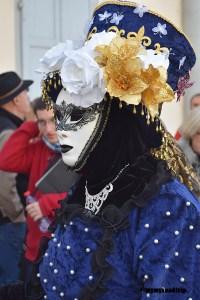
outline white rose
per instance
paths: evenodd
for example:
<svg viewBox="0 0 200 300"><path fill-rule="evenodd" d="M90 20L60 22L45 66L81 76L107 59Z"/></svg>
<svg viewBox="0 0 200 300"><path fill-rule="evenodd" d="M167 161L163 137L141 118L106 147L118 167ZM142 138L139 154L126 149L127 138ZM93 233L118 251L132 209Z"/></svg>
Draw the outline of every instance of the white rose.
<svg viewBox="0 0 200 300"><path fill-rule="evenodd" d="M95 53L94 51L97 46L102 45L109 45L113 39L114 38L116 37L116 33L112 32L109 32L103 31L99 33L97 33L92 35L92 38L85 43L84 48L87 52L90 52L94 57Z"/></svg>
<svg viewBox="0 0 200 300"><path fill-rule="evenodd" d="M154 68L157 68L162 67L167 70L169 66L169 52L165 52L156 54L155 51L156 50L149 49L147 51L146 49L146 54L142 55L144 54L138 55L138 56L142 61L144 65L144 69L148 69L149 65L153 65Z"/></svg>
<svg viewBox="0 0 200 300"><path fill-rule="evenodd" d="M73 104L77 106L88 107L94 104L94 103L98 103L102 101L105 93L105 89L103 81L103 72L96 62L82 47L80 50L73 51L65 60L62 66L61 71L61 76L62 84L69 94Z"/></svg>
<svg viewBox="0 0 200 300"><path fill-rule="evenodd" d="M73 41L68 40L64 43L60 43L57 45L48 50L43 57L43 58L40 59L40 66L38 70L37 71L41 73L47 73L55 71L60 69L66 57L66 55L65 53L69 54L71 52L70 51L74 50L74 46Z"/></svg>

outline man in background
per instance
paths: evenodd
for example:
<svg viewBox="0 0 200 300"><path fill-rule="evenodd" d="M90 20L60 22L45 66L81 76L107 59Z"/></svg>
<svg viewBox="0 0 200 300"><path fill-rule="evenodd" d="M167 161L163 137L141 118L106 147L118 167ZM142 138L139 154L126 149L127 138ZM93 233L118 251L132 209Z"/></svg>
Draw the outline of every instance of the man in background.
<svg viewBox="0 0 200 300"><path fill-rule="evenodd" d="M19 263L22 252L26 226L25 223L25 219L23 203L23 194L27 184L27 178L23 174L11 173L0 171L0 250L0 286L8 283L17 281L19 277ZM23 80L14 72L7 72L0 75L0 150L4 144L15 130L23 123L24 119L28 117L31 112L31 108L28 93L28 88L34 82L30 80Z"/></svg>
<svg viewBox="0 0 200 300"><path fill-rule="evenodd" d="M49 232L42 232L40 226L40 222L44 217L52 220L54 216L54 211L59 205L59 200L64 199L67 193L50 193L44 194L35 188L36 183L46 171L48 167L55 159L60 157L60 147L58 143L55 126L53 110L47 110L46 107L41 98L37 98L33 103L33 108L37 120L35 121L24 122L14 133L5 144L0 154L0 169L11 172L21 172L26 174L29 176L28 189L30 193L35 199L35 201L26 205L27 217L27 233L26 240L25 263L25 278L27 282L29 281L35 262L40 254L40 246L43 238L49 238L50 236Z"/></svg>
<svg viewBox="0 0 200 300"><path fill-rule="evenodd" d="M191 99L190 100L190 108L191 110L199 106L200 106L200 93L196 93L198 94L193 95ZM178 141L181 137L182 136L181 132L181 128L179 128L176 133L175 135L175 139Z"/></svg>

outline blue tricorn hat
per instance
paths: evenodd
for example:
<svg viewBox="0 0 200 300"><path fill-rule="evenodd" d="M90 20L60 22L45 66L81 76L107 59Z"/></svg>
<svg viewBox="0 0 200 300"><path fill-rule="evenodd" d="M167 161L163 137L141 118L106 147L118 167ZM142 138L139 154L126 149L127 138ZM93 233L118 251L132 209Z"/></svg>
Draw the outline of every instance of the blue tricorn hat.
<svg viewBox="0 0 200 300"><path fill-rule="evenodd" d="M168 77L167 82L177 94L178 98L190 84L188 84L190 71L194 65L196 60L195 54L190 42L184 33L168 20L156 13L148 9L146 6L132 2L126 1L114 1L110 0L99 4L96 8L94 12L88 35L88 39L92 34L104 31L113 31L120 34L123 37L128 38L137 34L141 27L144 27L144 32L143 45L148 49L154 49L160 51L167 48L169 52L169 58Z"/></svg>

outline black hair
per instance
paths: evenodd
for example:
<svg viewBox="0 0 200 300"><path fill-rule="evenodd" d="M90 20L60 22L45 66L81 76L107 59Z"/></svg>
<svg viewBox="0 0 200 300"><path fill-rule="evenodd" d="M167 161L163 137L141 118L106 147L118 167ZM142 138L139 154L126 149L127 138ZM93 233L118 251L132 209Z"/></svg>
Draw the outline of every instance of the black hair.
<svg viewBox="0 0 200 300"><path fill-rule="evenodd" d="M37 97L39 98L35 98L32 102L31 105L32 103L32 109L33 107L34 114L36 114L38 110L46 110L46 105L44 101L43 102L42 97Z"/></svg>

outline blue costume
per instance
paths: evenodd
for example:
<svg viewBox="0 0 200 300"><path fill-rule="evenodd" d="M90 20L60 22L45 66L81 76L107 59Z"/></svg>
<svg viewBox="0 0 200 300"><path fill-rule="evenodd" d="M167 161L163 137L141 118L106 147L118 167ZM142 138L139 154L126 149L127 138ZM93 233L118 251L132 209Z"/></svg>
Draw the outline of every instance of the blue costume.
<svg viewBox="0 0 200 300"><path fill-rule="evenodd" d="M139 299L165 299L169 300L200 299L200 289L198 281L200 274L200 237L199 233L200 223L200 204L188 189L177 180L171 180L162 187L159 194L150 201L148 206L143 209L133 209L129 214L130 227L122 231L114 236L114 249L112 254L108 256L106 260L114 269L113 277L105 284L108 290L100 299L104 300ZM89 225L79 218L76 218L64 227L60 226L56 229L40 267L40 278L48 299L74 299L79 299L80 291L82 287L93 281L95 276L91 268L92 253L96 250L98 241L102 234L102 228L96 225ZM161 291L153 292L154 287Z"/></svg>

